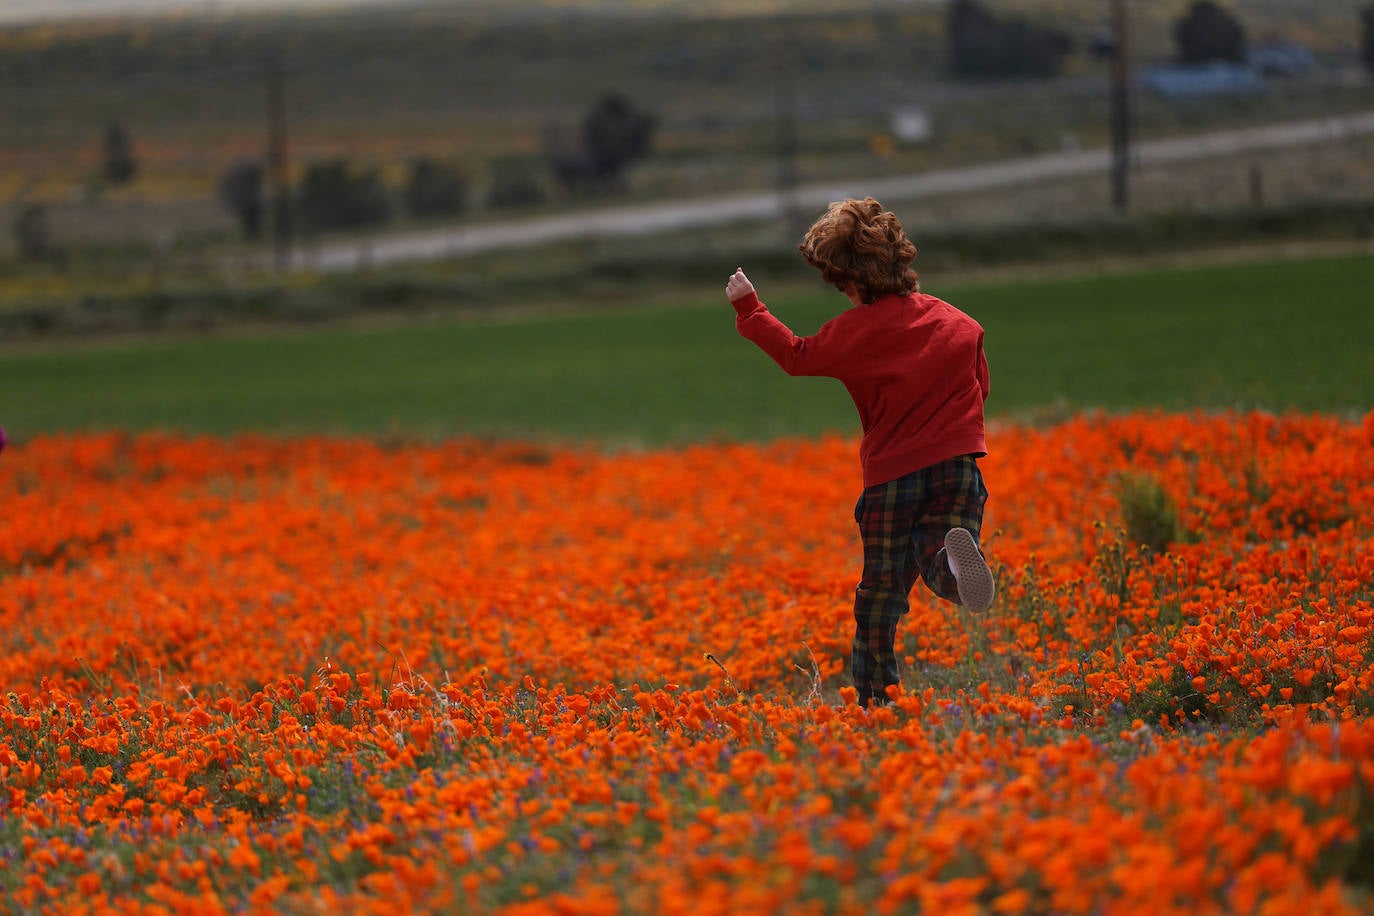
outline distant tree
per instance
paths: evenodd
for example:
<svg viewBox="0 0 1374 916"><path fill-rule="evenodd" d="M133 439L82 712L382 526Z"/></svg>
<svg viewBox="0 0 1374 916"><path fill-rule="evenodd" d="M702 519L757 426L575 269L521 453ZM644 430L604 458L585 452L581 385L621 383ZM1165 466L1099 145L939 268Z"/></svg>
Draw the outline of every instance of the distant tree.
<svg viewBox="0 0 1374 916"><path fill-rule="evenodd" d="M954 0L948 11L947 30L951 73L958 78L969 79L1002 78L1045 78L1059 75L1064 57L1073 51L1073 42L1068 34L1059 30L1038 26L1023 18L1001 19L976 0Z"/></svg>
<svg viewBox="0 0 1374 916"><path fill-rule="evenodd" d="M51 242L46 208L41 204L27 204L20 209L14 220L12 227L17 252L21 259L31 261L47 260L56 253Z"/></svg>
<svg viewBox="0 0 1374 916"><path fill-rule="evenodd" d="M1374 76L1374 4L1363 9L1360 14L1362 22L1362 32L1361 55L1365 68L1370 74Z"/></svg>
<svg viewBox="0 0 1374 916"><path fill-rule="evenodd" d="M947 27L951 74L966 78L983 76L989 62L995 62L1000 54L1002 36L1000 23L990 10L974 0L957 0L948 7Z"/></svg>
<svg viewBox="0 0 1374 916"><path fill-rule="evenodd" d="M582 125L583 149L593 176L599 180L613 183L619 181L625 168L632 162L645 156L650 152L657 119L648 112L638 109L624 94L608 92L603 94L585 116Z"/></svg>
<svg viewBox="0 0 1374 916"><path fill-rule="evenodd" d="M1005 28L1005 51L1007 55L1008 76L1042 78L1057 76L1060 72L1062 60L1074 50L1072 40L1066 33L1052 29L1032 26L1026 19L1009 20Z"/></svg>
<svg viewBox="0 0 1374 916"><path fill-rule="evenodd" d="M1186 14L1174 23L1174 35L1180 63L1190 65L1218 62L1243 63L1247 55L1247 42L1243 26L1237 18L1212 0L1195 0Z"/></svg>
<svg viewBox="0 0 1374 916"><path fill-rule="evenodd" d="M556 181L566 191L575 193L595 190L597 183L594 173L592 157L581 145L569 140L568 133L561 124L551 123L545 126L543 141L544 155Z"/></svg>
<svg viewBox="0 0 1374 916"><path fill-rule="evenodd" d="M302 180L299 192L300 213L306 226L314 230L322 230L357 227L385 222L390 217L390 205L384 185L376 169L355 173L342 158L309 165Z"/></svg>
<svg viewBox="0 0 1374 916"><path fill-rule="evenodd" d="M260 162L253 161L240 161L230 166L221 179L218 190L221 203L236 217L246 238L255 239L261 237L264 206L263 186L264 180L264 169Z"/></svg>
<svg viewBox="0 0 1374 916"><path fill-rule="evenodd" d="M137 164L133 153L131 140L125 128L119 122L110 122L105 129L102 148L102 165L104 178L113 185L128 183L137 172Z"/></svg>
<svg viewBox="0 0 1374 916"><path fill-rule="evenodd" d="M488 162L489 185L486 197L487 205L494 208L505 208L529 206L543 202L547 196L545 185L540 179L538 163L533 163L523 157L507 157Z"/></svg>
<svg viewBox="0 0 1374 916"><path fill-rule="evenodd" d="M461 212L467 204L468 180L459 169L424 156L412 160L408 179L403 194L406 209L413 216L422 218L454 215Z"/></svg>

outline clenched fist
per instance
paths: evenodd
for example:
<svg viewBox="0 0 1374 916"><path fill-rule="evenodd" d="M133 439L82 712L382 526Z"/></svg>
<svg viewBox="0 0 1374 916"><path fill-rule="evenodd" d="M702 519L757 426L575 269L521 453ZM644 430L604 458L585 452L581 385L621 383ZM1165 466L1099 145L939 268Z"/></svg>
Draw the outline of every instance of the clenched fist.
<svg viewBox="0 0 1374 916"><path fill-rule="evenodd" d="M734 274L728 279L726 287L727 298L732 302L755 292L753 284L744 273L741 268L737 268Z"/></svg>

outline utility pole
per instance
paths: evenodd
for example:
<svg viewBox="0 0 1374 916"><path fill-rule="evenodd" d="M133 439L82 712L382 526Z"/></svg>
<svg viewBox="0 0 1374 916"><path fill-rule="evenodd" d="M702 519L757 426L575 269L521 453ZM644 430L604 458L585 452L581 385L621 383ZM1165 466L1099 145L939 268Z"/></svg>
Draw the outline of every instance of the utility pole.
<svg viewBox="0 0 1374 916"><path fill-rule="evenodd" d="M1112 0L1113 50L1111 105L1111 124L1112 146L1111 181L1113 205L1118 212L1125 213L1129 207L1130 123L1129 97L1130 77L1130 56L1129 25L1125 0Z"/></svg>
<svg viewBox="0 0 1374 916"><path fill-rule="evenodd" d="M291 216L289 202L289 170L284 97L284 77L282 64L278 52L274 50L268 53L266 71L266 94L268 125L268 177L272 211L272 227L276 269L281 272L289 267L291 242Z"/></svg>
<svg viewBox="0 0 1374 916"><path fill-rule="evenodd" d="M795 44L791 24L785 11L779 15L775 78L777 184L781 214L790 230L800 222L795 192L798 179L797 170L796 91Z"/></svg>

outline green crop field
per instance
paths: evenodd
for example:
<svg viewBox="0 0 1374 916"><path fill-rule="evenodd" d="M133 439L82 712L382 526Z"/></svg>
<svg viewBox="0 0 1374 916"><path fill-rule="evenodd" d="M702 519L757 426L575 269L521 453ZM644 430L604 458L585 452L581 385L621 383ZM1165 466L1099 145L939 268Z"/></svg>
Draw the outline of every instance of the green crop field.
<svg viewBox="0 0 1374 916"><path fill-rule="evenodd" d="M641 308L385 327L351 327L192 339L65 345L0 351L0 420L15 438L76 428L169 429L217 434L246 430L293 434L314 431L406 437L465 435L589 440L616 445L678 443L715 437L752 439L853 431L857 423L845 391L831 379L790 379L734 330L720 270L693 298ZM985 326L993 386L988 412L1003 417L1054 416L1071 410L1158 407L1172 410L1246 408L1363 413L1374 403L1374 374L1368 371L1369 340L1374 340L1374 314L1368 307L1374 261L1364 256L941 287L938 278L925 278L926 289L971 313ZM760 292L797 333L811 333L844 302L831 291L817 287Z"/></svg>
<svg viewBox="0 0 1374 916"><path fill-rule="evenodd" d="M260 158L269 143L269 59L279 60L289 177L298 192L312 167L343 160L360 174L376 174L386 193L392 227L428 226L438 216L416 211L405 193L415 158L432 159L460 178L464 190L447 221L581 208L593 193L560 180L550 154L580 133L583 120L606 91L620 92L655 118L652 151L629 167L616 187L595 192L601 202L655 201L772 187L783 170L804 182L849 181L1107 145L1110 119L1109 64L1092 49L1110 22L1105 4L1062 0L997 2L998 12L1064 31L1074 47L1055 80L963 83L949 77L945 5L881 0L855 8L816 3L579 2L520 0L357 9L311 15L239 16L223 3L168 19L0 27L0 225L11 227L26 213L49 258L27 254L12 231L0 232L0 305L56 294L82 295L94 273L123 288L152 273L185 282L199 278L205 254L238 256L241 230L217 191L232 168ZM1310 78L1275 80L1255 96L1170 100L1142 90L1131 100L1134 134L1141 142L1233 127L1351 114L1369 107L1369 88L1358 74L1359 0L1238 0L1233 6L1254 42L1297 41L1311 48L1321 64ZM1369 155L1353 138L1330 138L1296 166L1265 159L1265 203L1370 196ZM1197 186L1176 172L1138 195L1141 212L1254 204L1246 160ZM1140 67L1173 57L1180 3L1132 5L1132 46ZM138 169L124 184L101 178L105 132L114 123L125 129ZM1109 208L1103 180L1087 192L1062 193L1034 211L1099 216ZM945 210L945 220L1015 219L1022 209L995 201ZM933 132L926 140L901 141L892 116L914 106L928 114ZM60 277L47 277L48 261L61 254ZM780 130L795 139L786 154Z"/></svg>

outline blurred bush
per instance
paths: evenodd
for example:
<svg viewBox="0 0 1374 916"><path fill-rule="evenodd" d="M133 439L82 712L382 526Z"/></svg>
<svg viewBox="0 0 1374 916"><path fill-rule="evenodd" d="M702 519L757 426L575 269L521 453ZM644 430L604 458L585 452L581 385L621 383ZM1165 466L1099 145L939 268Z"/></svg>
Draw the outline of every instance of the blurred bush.
<svg viewBox="0 0 1374 916"><path fill-rule="evenodd" d="M1179 520L1176 506L1172 498L1156 478L1145 474L1123 473L1117 476L1115 489L1127 537L1131 543L1147 548L1157 554L1165 553L1170 545L1181 542L1185 536L1185 531Z"/></svg>
<svg viewBox="0 0 1374 916"><path fill-rule="evenodd" d="M1367 72L1374 76L1374 3L1361 11L1361 59Z"/></svg>
<svg viewBox="0 0 1374 916"><path fill-rule="evenodd" d="M455 166L422 156L411 161L407 180L403 192L405 207L410 215L419 218L429 218L455 215L460 213L466 208L469 182L465 173Z"/></svg>
<svg viewBox="0 0 1374 916"><path fill-rule="evenodd" d="M137 163L134 157L132 142L126 129L119 122L112 122L107 125L103 136L102 157L102 173L105 180L113 185L120 185L131 181L137 171Z"/></svg>
<svg viewBox="0 0 1374 916"><path fill-rule="evenodd" d="M653 114L639 108L623 93L609 92L602 95L585 116L582 127L584 149L589 159L594 176L604 182L619 183L626 166L650 153L657 120Z"/></svg>
<svg viewBox="0 0 1374 916"><path fill-rule="evenodd" d="M323 231L381 224L389 220L391 209L387 192L377 169L354 172L342 158L312 164L307 168L298 193L300 215L307 230Z"/></svg>
<svg viewBox="0 0 1374 916"><path fill-rule="evenodd" d="M494 209L513 208L536 205L545 201L548 196L541 164L524 157L501 157L488 162L488 174L489 184L486 195L486 205Z"/></svg>
<svg viewBox="0 0 1374 916"><path fill-rule="evenodd" d="M964 79L1047 78L1059 75L1064 60L1074 49L1073 39L1065 32L1054 28L1036 25L1021 17L1001 18L976 0L955 0L948 12L949 68L952 75Z"/></svg>
<svg viewBox="0 0 1374 916"><path fill-rule="evenodd" d="M245 160L231 165L221 178L218 189L219 200L237 219L244 236L249 239L258 239L261 235L264 205L263 194L264 171L260 162Z"/></svg>
<svg viewBox="0 0 1374 916"><path fill-rule="evenodd" d="M1177 46L1179 62L1186 65L1204 64L1219 61L1243 64L1247 55L1247 39L1241 22L1232 14L1211 0L1194 0L1185 15L1175 21L1173 32Z"/></svg>
<svg viewBox="0 0 1374 916"><path fill-rule="evenodd" d="M27 261L45 261L55 256L56 252L51 240L46 208L43 204L32 203L22 206L15 218L12 226L16 250L20 259Z"/></svg>

